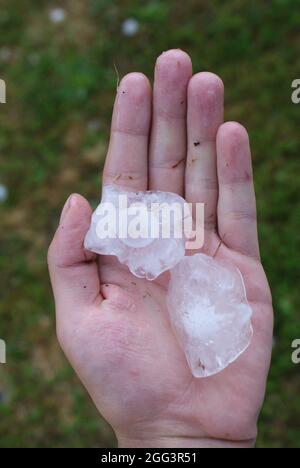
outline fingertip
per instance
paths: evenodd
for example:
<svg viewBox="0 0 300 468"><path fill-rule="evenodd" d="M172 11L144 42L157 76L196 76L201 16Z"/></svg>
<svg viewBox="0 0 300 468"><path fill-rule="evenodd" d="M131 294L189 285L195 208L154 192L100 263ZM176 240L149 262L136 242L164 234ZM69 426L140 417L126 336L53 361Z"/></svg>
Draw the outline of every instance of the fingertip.
<svg viewBox="0 0 300 468"><path fill-rule="evenodd" d="M88 201L82 196L79 194L75 193L70 195L65 204L63 208L59 225L63 224L65 225L72 226L75 222L76 226L84 224L85 225L89 222L92 210Z"/></svg>
<svg viewBox="0 0 300 468"><path fill-rule="evenodd" d="M70 204L71 194L67 199L65 203L61 212L59 224L61 224L61 221L62 223L70 207Z"/></svg>
<svg viewBox="0 0 300 468"><path fill-rule="evenodd" d="M155 67L155 80L154 91L157 98L156 107L166 108L168 113L168 108L172 108L175 105L179 107L178 112L184 114L186 101L187 87L189 81L192 75L192 62L188 54L178 49L173 49L161 54L157 59ZM174 109L170 113L174 112Z"/></svg>
<svg viewBox="0 0 300 468"><path fill-rule="evenodd" d="M91 208L89 202L81 195L77 193L73 193L70 197L70 206L73 208L78 207L81 209L85 209L91 211Z"/></svg>
<svg viewBox="0 0 300 468"><path fill-rule="evenodd" d="M83 245L84 238L89 227L91 218L92 210L87 200L79 194L72 194L68 199L63 209L59 225L56 231L48 251L48 263L60 266L67 266L86 261L91 259L95 255L91 253L87 254L84 250Z"/></svg>
<svg viewBox="0 0 300 468"><path fill-rule="evenodd" d="M224 95L224 84L221 78L217 75L213 73L209 72L198 72L190 79L189 86L190 91L195 92L200 91L204 91L208 89L209 91L213 91L221 96Z"/></svg>
<svg viewBox="0 0 300 468"><path fill-rule="evenodd" d="M192 74L192 63L188 54L178 49L171 49L161 54L157 59L155 69L154 92L154 99L153 114L161 116L171 120L179 118L183 119L186 115L187 99L187 86Z"/></svg>
<svg viewBox="0 0 300 468"><path fill-rule="evenodd" d="M221 237L228 233L228 237L226 237L226 244L231 248L244 254L259 258L259 251L257 235L256 210L256 205L250 147L249 139L247 130L240 124L236 122L227 122L220 127L217 137L217 167L219 186L218 221L219 233Z"/></svg>
<svg viewBox="0 0 300 468"><path fill-rule="evenodd" d="M224 97L224 85L222 80L215 74L207 72L201 72L194 75L190 80L188 86L188 97L189 107L193 112L193 108L197 112L201 111L202 115L202 123L206 128L211 126L215 127L221 125L223 119Z"/></svg>
<svg viewBox="0 0 300 468"><path fill-rule="evenodd" d="M218 172L220 180L231 181L251 181L253 177L252 173L251 154L248 132L244 126L237 122L226 122L219 128L217 136Z"/></svg>
<svg viewBox="0 0 300 468"><path fill-rule="evenodd" d="M223 143L228 142L234 145L241 144L249 142L249 136L247 131L245 127L241 124L232 120L221 125L218 131L217 138L217 142L218 140Z"/></svg>
<svg viewBox="0 0 300 468"><path fill-rule="evenodd" d="M215 74L208 72L201 72L194 75L190 80L188 86L188 129L194 129L194 133L198 133L199 139L205 141L211 141L215 140L218 129L223 122L224 108L224 86L222 80Z"/></svg>
<svg viewBox="0 0 300 468"><path fill-rule="evenodd" d="M76 194L71 194L67 199L64 205L61 213L60 220L59 224L60 224L65 220L67 215L71 209L75 208L78 205L82 208L90 209L90 205L88 203L85 198L80 195L75 193Z"/></svg>
<svg viewBox="0 0 300 468"><path fill-rule="evenodd" d="M171 49L164 52L157 57L155 68L155 72L164 75L168 78L179 72L184 75L191 75L192 71L192 62L190 57L187 53L180 49Z"/></svg>
<svg viewBox="0 0 300 468"><path fill-rule="evenodd" d="M121 81L119 85L118 92L118 96L124 98L130 98L135 100L138 102L145 99L145 97L149 97L151 90L151 86L149 80L143 73L137 72L131 72L124 76Z"/></svg>
<svg viewBox="0 0 300 468"><path fill-rule="evenodd" d="M112 131L122 133L148 137L151 117L151 88L149 80L144 74L136 72L127 74L123 77L118 88L116 101L115 102L112 121Z"/></svg>

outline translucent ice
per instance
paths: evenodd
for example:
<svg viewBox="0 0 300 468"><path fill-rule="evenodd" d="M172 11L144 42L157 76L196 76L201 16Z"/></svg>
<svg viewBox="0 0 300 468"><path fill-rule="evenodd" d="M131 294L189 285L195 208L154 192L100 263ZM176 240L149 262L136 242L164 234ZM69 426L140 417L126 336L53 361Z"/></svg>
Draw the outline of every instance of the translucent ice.
<svg viewBox="0 0 300 468"><path fill-rule="evenodd" d="M184 258L172 271L168 297L168 305L171 322L179 342L185 353L187 360L192 372L195 377L207 377L218 373L223 370L246 350L251 341L253 333L251 322L252 310L247 301L244 283L240 271L229 263L209 257L203 254L198 254Z"/></svg>
<svg viewBox="0 0 300 468"><path fill-rule="evenodd" d="M137 192L122 192L114 186L105 186L103 190L102 199L100 204L93 214L90 228L85 239L85 248L96 253L106 255L115 255L122 264L126 264L132 273L138 277L153 280L163 272L175 266L185 256L185 239L183 229L184 219L191 215L187 212L187 205L183 198L175 194L157 191Z"/></svg>

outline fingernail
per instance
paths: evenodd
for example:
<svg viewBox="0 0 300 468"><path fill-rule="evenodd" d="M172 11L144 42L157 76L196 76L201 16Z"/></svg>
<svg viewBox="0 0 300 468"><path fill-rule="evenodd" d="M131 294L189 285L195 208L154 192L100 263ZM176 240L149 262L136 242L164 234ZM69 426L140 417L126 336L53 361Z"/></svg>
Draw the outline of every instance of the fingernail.
<svg viewBox="0 0 300 468"><path fill-rule="evenodd" d="M74 207L77 202L77 198L76 195L72 194L69 198L69 207Z"/></svg>
<svg viewBox="0 0 300 468"><path fill-rule="evenodd" d="M70 195L65 203L65 204L62 211L60 219L60 222L62 222L66 216L69 210L73 205L74 207L75 202L75 198L77 198L73 195Z"/></svg>

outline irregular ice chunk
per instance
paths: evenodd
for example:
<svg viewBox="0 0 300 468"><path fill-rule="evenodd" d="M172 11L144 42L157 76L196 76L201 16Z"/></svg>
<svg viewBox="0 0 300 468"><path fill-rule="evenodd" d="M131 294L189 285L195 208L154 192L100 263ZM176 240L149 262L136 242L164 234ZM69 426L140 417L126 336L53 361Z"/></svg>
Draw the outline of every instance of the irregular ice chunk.
<svg viewBox="0 0 300 468"><path fill-rule="evenodd" d="M185 353L187 360L192 372L195 377L207 377L219 373L240 356L247 348L251 341L253 333L251 322L252 310L247 301L244 283L240 271L229 263L201 254L185 257L171 272L171 278L168 295L168 305L171 322L179 342Z"/></svg>
<svg viewBox="0 0 300 468"><path fill-rule="evenodd" d="M163 272L175 266L185 255L185 240L183 227L184 219L191 215L187 211L187 206L183 198L175 194L157 191L139 192L123 192L113 186L106 185L103 189L102 201L93 214L90 228L85 239L85 248L96 253L106 255L115 255L121 263L126 264L132 273L138 277L153 280Z"/></svg>

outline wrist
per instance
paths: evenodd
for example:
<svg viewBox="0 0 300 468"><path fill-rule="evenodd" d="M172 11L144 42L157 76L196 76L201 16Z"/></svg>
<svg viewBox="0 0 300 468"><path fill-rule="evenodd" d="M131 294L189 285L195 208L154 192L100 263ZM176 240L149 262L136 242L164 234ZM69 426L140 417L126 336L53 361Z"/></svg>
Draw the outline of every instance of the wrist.
<svg viewBox="0 0 300 468"><path fill-rule="evenodd" d="M118 448L225 448L254 448L256 440L252 439L239 441L233 441L209 438L197 438L175 437L162 437L156 438L156 437L144 439L142 438L128 438L123 436L118 438Z"/></svg>

